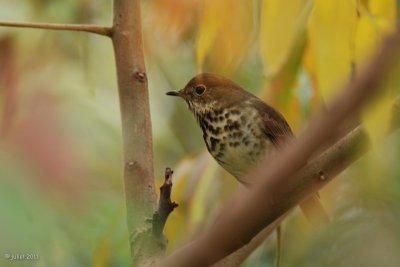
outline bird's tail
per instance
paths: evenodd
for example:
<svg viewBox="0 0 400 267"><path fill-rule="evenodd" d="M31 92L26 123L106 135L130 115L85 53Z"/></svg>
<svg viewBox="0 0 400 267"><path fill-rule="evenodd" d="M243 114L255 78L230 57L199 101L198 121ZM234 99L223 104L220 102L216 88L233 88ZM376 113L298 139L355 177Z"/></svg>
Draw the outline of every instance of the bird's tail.
<svg viewBox="0 0 400 267"><path fill-rule="evenodd" d="M306 217L311 223L316 225L327 224L331 221L330 220L329 216L325 210L317 194L314 194L306 199L302 202L299 205L303 213Z"/></svg>

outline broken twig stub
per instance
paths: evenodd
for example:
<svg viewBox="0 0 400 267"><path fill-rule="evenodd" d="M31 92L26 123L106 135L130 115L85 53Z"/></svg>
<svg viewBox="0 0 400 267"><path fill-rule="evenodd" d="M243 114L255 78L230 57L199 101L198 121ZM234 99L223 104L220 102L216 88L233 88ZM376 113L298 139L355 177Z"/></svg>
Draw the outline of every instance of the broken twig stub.
<svg viewBox="0 0 400 267"><path fill-rule="evenodd" d="M178 205L176 202L171 201L172 181L172 177L173 171L171 168L167 167L165 171L165 177L164 184L160 188L160 196L159 200L158 209L153 216L153 233L156 237L161 238L165 224L167 220L169 215Z"/></svg>

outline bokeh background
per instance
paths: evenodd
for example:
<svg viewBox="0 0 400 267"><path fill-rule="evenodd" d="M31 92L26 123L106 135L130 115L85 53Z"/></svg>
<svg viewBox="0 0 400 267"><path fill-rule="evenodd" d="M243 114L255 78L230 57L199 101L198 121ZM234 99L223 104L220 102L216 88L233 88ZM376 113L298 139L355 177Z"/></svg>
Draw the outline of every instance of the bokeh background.
<svg viewBox="0 0 400 267"><path fill-rule="evenodd" d="M394 30L398 22L399 1L391 0L217 0L159 0L143 2L142 12L144 40L152 116L155 172L158 186L162 181L165 166L175 169L173 197L181 206L171 214L166 229L170 251L187 241L216 215L223 202L239 185L209 157L204 147L200 130L182 100L165 97L165 91L183 87L190 78L200 71L216 72L230 77L280 110L285 116L296 133L300 135L317 108L337 92L338 87L354 78L372 53L379 48L384 36ZM122 179L122 146L115 68L110 39L86 33L10 28L0 27L0 266L129 266L130 260ZM348 169L320 193L326 207L332 215L333 221L329 227L318 229L309 224L297 209L284 223L284 250L282 266L400 266L400 134L386 135L391 102L400 90L396 75L392 75L379 99L363 111L362 118L373 141L373 150ZM110 24L112 4L110 0L0 0L0 20L41 22ZM272 236L245 262L243 266L273 266L275 249ZM11 261L4 258L6 253L31 253L40 255L37 261Z"/></svg>

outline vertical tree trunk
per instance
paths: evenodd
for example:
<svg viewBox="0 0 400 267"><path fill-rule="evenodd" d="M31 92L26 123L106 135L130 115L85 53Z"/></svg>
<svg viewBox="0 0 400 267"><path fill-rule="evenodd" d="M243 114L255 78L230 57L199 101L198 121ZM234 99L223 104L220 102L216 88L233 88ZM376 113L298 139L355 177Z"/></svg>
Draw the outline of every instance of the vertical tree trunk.
<svg viewBox="0 0 400 267"><path fill-rule="evenodd" d="M115 54L118 82L122 124L124 163L124 179L128 224L133 264L137 265L144 257L148 258L155 252L151 235L151 223L149 222L155 209L156 201L156 195L154 185L153 164L151 123L146 73L144 59L141 28L140 0L114 0L113 11L113 25L112 38Z"/></svg>

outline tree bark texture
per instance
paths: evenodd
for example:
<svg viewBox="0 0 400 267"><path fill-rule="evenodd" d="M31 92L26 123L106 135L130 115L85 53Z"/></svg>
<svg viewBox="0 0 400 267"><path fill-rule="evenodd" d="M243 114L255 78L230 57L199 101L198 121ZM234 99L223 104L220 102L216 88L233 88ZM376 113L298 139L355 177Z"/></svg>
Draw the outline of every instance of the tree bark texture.
<svg viewBox="0 0 400 267"><path fill-rule="evenodd" d="M140 0L114 0L112 38L114 48L118 82L123 138L124 168L124 181L127 212L128 228L130 232L130 240L133 263L135 265L148 260L151 256L160 252L155 240L152 240L151 227L151 219L156 208L156 196L153 169L152 137L147 78L144 59L141 26Z"/></svg>

